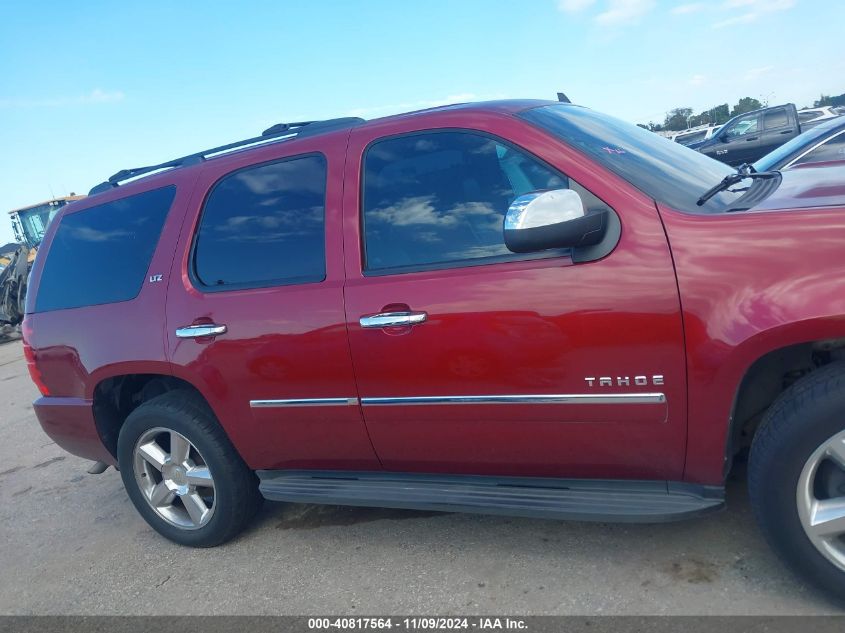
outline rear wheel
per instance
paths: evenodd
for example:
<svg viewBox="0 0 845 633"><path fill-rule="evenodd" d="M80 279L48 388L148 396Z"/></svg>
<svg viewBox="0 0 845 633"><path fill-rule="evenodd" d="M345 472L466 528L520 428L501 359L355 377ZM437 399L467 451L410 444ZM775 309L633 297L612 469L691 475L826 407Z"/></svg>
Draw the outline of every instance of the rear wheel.
<svg viewBox="0 0 845 633"><path fill-rule="evenodd" d="M132 412L121 429L118 441L118 459L123 481L132 502L150 526L167 538L183 545L206 547L218 545L232 538L246 526L260 506L262 499L259 492L256 478L239 456L205 403L188 391L173 391L151 399Z"/></svg>
<svg viewBox="0 0 845 633"><path fill-rule="evenodd" d="M749 462L749 491L754 512L767 539L786 562L801 575L839 601L845 602L845 364L837 363L819 370L794 384L772 405L753 441Z"/></svg>

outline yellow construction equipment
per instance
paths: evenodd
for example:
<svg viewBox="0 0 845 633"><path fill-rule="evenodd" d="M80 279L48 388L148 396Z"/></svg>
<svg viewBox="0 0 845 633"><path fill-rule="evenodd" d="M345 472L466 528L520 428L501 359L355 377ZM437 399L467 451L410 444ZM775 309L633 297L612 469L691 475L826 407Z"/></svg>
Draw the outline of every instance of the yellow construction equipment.
<svg viewBox="0 0 845 633"><path fill-rule="evenodd" d="M6 255L0 263L5 266L0 273L0 339L14 331L19 325L23 317L28 273L35 255L50 222L61 208L71 202L86 196L72 194L10 211L9 212L15 237L20 246L15 252Z"/></svg>

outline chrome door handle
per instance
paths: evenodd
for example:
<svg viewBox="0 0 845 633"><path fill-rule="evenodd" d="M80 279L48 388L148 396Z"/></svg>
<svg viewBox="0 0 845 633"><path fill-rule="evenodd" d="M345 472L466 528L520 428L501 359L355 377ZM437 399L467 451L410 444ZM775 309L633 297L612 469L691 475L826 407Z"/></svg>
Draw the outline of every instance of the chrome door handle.
<svg viewBox="0 0 845 633"><path fill-rule="evenodd" d="M175 332L177 338L189 339L194 338L213 337L227 333L227 325L207 324L200 324L177 328Z"/></svg>
<svg viewBox="0 0 845 633"><path fill-rule="evenodd" d="M369 329L402 326L410 326L423 323L427 320L427 312L387 312L362 316L359 321L361 327Z"/></svg>

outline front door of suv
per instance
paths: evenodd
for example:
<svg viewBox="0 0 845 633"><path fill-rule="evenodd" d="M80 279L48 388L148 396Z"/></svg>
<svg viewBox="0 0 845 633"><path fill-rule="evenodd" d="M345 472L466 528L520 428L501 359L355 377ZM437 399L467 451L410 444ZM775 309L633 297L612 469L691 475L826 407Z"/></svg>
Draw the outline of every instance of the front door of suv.
<svg viewBox="0 0 845 633"><path fill-rule="evenodd" d="M337 144L319 137L276 143L259 150L210 161L202 170L181 236L168 293L167 332L174 373L197 387L208 400L237 449L252 468L379 468L358 407L343 311L343 270L341 220L342 176L346 136L337 134ZM217 327L219 334L205 337L199 327Z"/></svg>
<svg viewBox="0 0 845 633"><path fill-rule="evenodd" d="M679 301L669 248L653 202L536 130L520 122L482 115L472 120L477 129L422 129L425 120L354 129L350 140L344 193L347 325L364 417L378 456L388 470L506 475L667 478L681 477L685 443L685 369ZM612 207L622 219L622 238L612 254L598 261L575 264L567 251L515 256L503 246L502 217L514 197L536 189L571 188L580 194L586 207Z"/></svg>

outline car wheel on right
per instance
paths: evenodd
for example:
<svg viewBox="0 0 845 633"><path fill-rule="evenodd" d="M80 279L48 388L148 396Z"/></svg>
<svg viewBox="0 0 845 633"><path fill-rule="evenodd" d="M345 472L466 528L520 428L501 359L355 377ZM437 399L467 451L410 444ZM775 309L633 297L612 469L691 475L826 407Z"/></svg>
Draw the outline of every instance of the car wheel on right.
<svg viewBox="0 0 845 633"><path fill-rule="evenodd" d="M768 541L790 566L807 580L840 601L845 601L845 363L835 363L808 375L787 389L767 413L753 442L749 463L749 490L753 510Z"/></svg>

